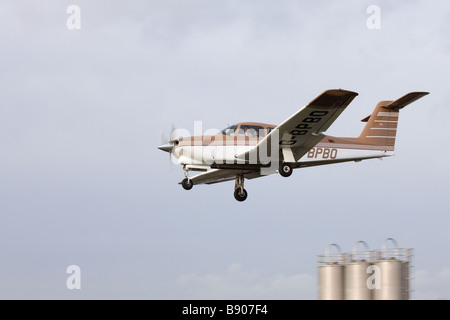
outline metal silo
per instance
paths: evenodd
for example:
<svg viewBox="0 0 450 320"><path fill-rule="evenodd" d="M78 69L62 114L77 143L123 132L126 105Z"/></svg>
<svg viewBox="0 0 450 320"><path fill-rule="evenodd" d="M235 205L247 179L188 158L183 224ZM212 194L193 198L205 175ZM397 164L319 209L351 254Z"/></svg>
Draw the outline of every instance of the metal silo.
<svg viewBox="0 0 450 320"><path fill-rule="evenodd" d="M387 238L383 243L381 250L375 250L375 265L380 269L376 270L379 274L379 289L375 288L373 291L375 300L408 300L410 297L410 274L409 270L411 266L412 249L404 248L398 248L397 242L391 238ZM395 246L395 248L386 248L386 242L391 241Z"/></svg>
<svg viewBox="0 0 450 320"><path fill-rule="evenodd" d="M330 244L324 255L320 255L318 261L319 265L318 270L319 292L319 300L344 300L344 256L341 252L340 247L336 244ZM330 247L335 247L338 251L338 253L330 253Z"/></svg>
<svg viewBox="0 0 450 320"><path fill-rule="evenodd" d="M372 300L372 291L367 284L367 280L369 276L367 271L371 264L371 253L366 242L362 241L358 241L353 247L352 252L346 255L345 269L345 273L344 277L345 281L345 300ZM363 244L365 250L361 251L357 250L359 244Z"/></svg>

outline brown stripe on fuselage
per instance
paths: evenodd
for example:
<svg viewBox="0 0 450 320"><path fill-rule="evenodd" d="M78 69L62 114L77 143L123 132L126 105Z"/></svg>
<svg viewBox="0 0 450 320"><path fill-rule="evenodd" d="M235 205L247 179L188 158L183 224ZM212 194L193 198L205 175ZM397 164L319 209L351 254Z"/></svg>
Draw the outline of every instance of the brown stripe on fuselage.
<svg viewBox="0 0 450 320"><path fill-rule="evenodd" d="M370 143L373 141L369 141L366 143L362 143L361 139L357 138L344 138L329 136L327 136L319 142L316 147L328 148L351 149L378 150L389 151L393 151L393 149L391 150L384 145L375 143ZM376 143L376 139L370 139L375 141ZM382 139L386 140L385 138Z"/></svg>
<svg viewBox="0 0 450 320"><path fill-rule="evenodd" d="M180 138L177 147L192 146L256 146L260 140L259 138L248 137L242 136L230 136L219 134L218 135L206 136L197 136L184 138Z"/></svg>

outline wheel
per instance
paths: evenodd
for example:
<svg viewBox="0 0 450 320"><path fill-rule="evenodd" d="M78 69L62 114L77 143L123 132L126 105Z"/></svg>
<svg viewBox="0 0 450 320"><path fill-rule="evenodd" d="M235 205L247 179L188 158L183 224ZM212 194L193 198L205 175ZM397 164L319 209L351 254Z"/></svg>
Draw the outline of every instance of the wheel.
<svg viewBox="0 0 450 320"><path fill-rule="evenodd" d="M279 167L279 171L280 175L284 177L288 177L292 174L293 170L292 167L289 163L281 163Z"/></svg>
<svg viewBox="0 0 450 320"><path fill-rule="evenodd" d="M188 190L192 189L193 185L192 181L191 181L186 178L182 181L181 185L182 183L182 187L186 190Z"/></svg>
<svg viewBox="0 0 450 320"><path fill-rule="evenodd" d="M246 200L246 199L248 195L247 191L244 189L242 189L243 191L241 194L241 188L237 188L234 193L234 196L237 201L242 201Z"/></svg>

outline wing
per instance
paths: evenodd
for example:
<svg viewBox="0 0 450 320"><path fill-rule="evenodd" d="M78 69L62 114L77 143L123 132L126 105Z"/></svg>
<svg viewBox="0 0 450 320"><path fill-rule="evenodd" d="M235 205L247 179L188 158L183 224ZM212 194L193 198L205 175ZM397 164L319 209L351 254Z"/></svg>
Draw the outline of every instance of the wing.
<svg viewBox="0 0 450 320"><path fill-rule="evenodd" d="M237 175L243 175L247 179L252 179L264 176L260 170L245 170L223 169L212 169L212 170L202 173L190 178L194 185L203 184L211 184L223 182L228 181L235 180ZM181 182L178 183L181 184Z"/></svg>
<svg viewBox="0 0 450 320"><path fill-rule="evenodd" d="M296 162L313 147L325 137L324 133L358 94L354 92L338 89L333 90L327 90L278 126L268 135L253 148L246 152L236 155L237 159L245 160L252 159L261 159L261 153L271 149L276 143L285 161L290 162Z"/></svg>

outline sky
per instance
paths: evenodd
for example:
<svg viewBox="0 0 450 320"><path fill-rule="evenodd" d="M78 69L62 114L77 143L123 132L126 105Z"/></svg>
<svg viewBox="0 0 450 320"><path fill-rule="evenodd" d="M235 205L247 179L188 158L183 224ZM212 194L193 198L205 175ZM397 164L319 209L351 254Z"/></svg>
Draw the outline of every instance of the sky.
<svg viewBox="0 0 450 320"><path fill-rule="evenodd" d="M446 1L373 1L225 0L157 1L55 0L0 0L0 267L0 299L318 299L317 257L333 242L349 253L356 241L366 241L371 249L379 249L386 238L394 238L401 248L413 248L412 299L450 299L450 241L448 143L446 137L450 115L447 77L450 71L450 3ZM364 125L359 121L370 114L378 101L396 99L411 91L428 91L429 95L401 110L395 157L296 170L288 179L275 175L245 182L249 198L240 204L233 197L233 182L197 186L186 192L178 183L183 177L182 167L172 164L166 154L157 149L163 135L169 136L172 124L192 133L195 121L202 121L203 129L222 129L233 123L249 121L279 124L325 90L340 88L360 93L328 130L329 135L349 137L358 136ZM68 266L78 266L80 288L69 289ZM379 6L379 28L370 28L373 18L370 5ZM69 9L74 4L81 15L77 16Z"/></svg>

